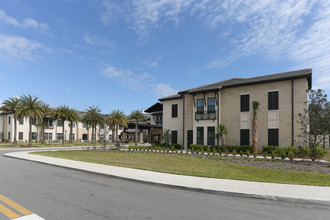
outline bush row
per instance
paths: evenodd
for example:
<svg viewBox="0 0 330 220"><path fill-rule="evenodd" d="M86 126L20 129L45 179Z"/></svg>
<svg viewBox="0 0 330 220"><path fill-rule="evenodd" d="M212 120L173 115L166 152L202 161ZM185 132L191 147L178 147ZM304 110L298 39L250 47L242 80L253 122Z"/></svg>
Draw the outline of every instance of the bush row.
<svg viewBox="0 0 330 220"><path fill-rule="evenodd" d="M304 158L309 157L312 159L317 159L321 158L326 155L325 154L325 150L321 147L317 147L313 150L309 149L311 148L302 147L290 146L286 147L272 146L265 146L261 147L263 148L262 152L264 156L270 156L273 158L277 157L281 157L283 159L287 157L291 159L294 157Z"/></svg>
<svg viewBox="0 0 330 220"><path fill-rule="evenodd" d="M190 149L195 152L203 152L201 151L208 152L212 152L223 153L223 151L222 146L210 145L211 146L205 145L190 145ZM252 146L246 145L239 146L235 146L227 145L226 148L226 153L235 153L233 154L240 153L244 153L244 154L253 152L252 151Z"/></svg>

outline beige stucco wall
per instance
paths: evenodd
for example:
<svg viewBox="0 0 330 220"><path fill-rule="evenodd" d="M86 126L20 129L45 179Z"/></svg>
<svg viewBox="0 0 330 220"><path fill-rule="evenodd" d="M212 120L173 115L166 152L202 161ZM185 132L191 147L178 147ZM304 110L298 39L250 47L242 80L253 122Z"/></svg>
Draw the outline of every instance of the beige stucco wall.
<svg viewBox="0 0 330 220"><path fill-rule="evenodd" d="M252 108L251 106L253 101L258 101L260 104L260 109L258 115L258 132L259 136L258 143L258 148L260 151L262 146L268 145L268 91L279 91L279 146L290 146L292 134L291 129L292 124L291 115L292 106L291 105L291 80L283 81L246 86L221 89L221 123L227 126L228 130L228 134L226 136L226 142L230 145L240 145L240 94L250 94L250 116L252 122ZM300 131L300 127L297 121L299 117L298 114L303 111L303 108L306 107L307 95L306 91L307 87L307 79L296 79L294 82L294 106L295 140ZM250 145L252 143L251 124L250 126Z"/></svg>
<svg viewBox="0 0 330 220"><path fill-rule="evenodd" d="M176 130L178 133L178 144L183 145L183 99L175 99L173 100L169 100L163 101L163 130L168 129L172 130ZM178 104L178 117L172 118L172 104Z"/></svg>
<svg viewBox="0 0 330 220"><path fill-rule="evenodd" d="M188 140L187 131L189 130L193 130L193 117L194 111L193 96L191 95L185 94L184 97L184 106L185 104L184 111L184 147L186 150Z"/></svg>

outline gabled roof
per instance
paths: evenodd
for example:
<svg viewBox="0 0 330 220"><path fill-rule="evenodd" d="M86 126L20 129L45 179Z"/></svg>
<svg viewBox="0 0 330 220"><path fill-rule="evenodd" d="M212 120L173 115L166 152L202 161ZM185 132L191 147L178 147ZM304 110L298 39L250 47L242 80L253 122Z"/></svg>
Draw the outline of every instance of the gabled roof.
<svg viewBox="0 0 330 220"><path fill-rule="evenodd" d="M273 82L287 80L302 78L306 78L308 81L308 89L311 89L312 85L312 69L304 69L302 70L292 71L288 72L280 73L249 78L234 78L213 83L193 88L186 90L181 91L177 94L159 99L159 101L182 98L182 94L188 93L189 94L193 94L207 92L217 91L222 88L226 88L243 86L256 84Z"/></svg>
<svg viewBox="0 0 330 220"><path fill-rule="evenodd" d="M158 102L156 103L144 111L148 113L157 112L163 111L163 104Z"/></svg>

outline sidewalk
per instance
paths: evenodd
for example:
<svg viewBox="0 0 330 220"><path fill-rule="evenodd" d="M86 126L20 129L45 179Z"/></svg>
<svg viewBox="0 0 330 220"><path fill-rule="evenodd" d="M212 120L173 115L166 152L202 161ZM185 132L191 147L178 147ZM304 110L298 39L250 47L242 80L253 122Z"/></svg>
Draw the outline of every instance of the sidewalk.
<svg viewBox="0 0 330 220"><path fill-rule="evenodd" d="M95 173L132 180L152 184L197 191L201 191L225 195L239 196L275 200L294 202L311 203L317 204L330 205L330 187L284 184L257 182L232 180L211 178L188 176L149 171L105 165L70 160L29 154L30 151L8 153L3 156L37 162L57 166L78 170Z"/></svg>

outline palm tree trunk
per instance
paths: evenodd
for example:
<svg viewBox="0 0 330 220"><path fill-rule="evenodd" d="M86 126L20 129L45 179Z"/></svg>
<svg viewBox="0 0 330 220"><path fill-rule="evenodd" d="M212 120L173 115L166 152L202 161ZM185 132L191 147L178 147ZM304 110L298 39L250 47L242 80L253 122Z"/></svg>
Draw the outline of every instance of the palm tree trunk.
<svg viewBox="0 0 330 220"><path fill-rule="evenodd" d="M42 144L45 144L44 135L45 137L44 133L45 135L45 124L43 119L42 127L41 130L42 128L41 134L42 132L41 141L42 139Z"/></svg>
<svg viewBox="0 0 330 220"><path fill-rule="evenodd" d="M137 146L137 145L138 140L137 142L138 138L137 136L138 134L137 128L138 130L138 125L136 122L135 127L135 146Z"/></svg>
<svg viewBox="0 0 330 220"><path fill-rule="evenodd" d="M65 143L64 130L65 132L65 122L63 119L62 133L62 145L66 144Z"/></svg>
<svg viewBox="0 0 330 220"><path fill-rule="evenodd" d="M73 123L71 120L70 124L71 122L70 133L70 143L72 143L72 135L73 129L72 125L73 127Z"/></svg>
<svg viewBox="0 0 330 220"><path fill-rule="evenodd" d="M17 133L17 120L14 116L14 140L13 145L17 144L17 137L16 139Z"/></svg>
<svg viewBox="0 0 330 220"><path fill-rule="evenodd" d="M94 131L95 133L94 128L94 123L92 123L92 144L94 144Z"/></svg>
<svg viewBox="0 0 330 220"><path fill-rule="evenodd" d="M257 142L258 138L257 127L257 119L254 117L253 116L252 123L252 131L253 147L253 153L257 153L258 149L257 148Z"/></svg>
<svg viewBox="0 0 330 220"><path fill-rule="evenodd" d="M119 125L117 123L116 125L116 142L118 142L118 129Z"/></svg>
<svg viewBox="0 0 330 220"><path fill-rule="evenodd" d="M29 120L29 146L32 146L32 118L30 115Z"/></svg>

